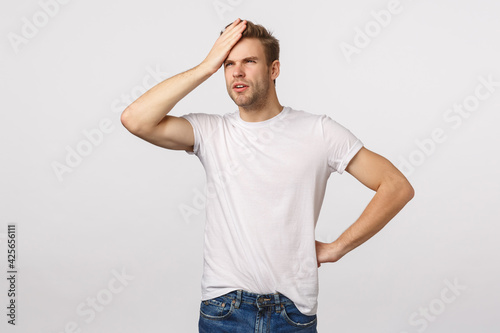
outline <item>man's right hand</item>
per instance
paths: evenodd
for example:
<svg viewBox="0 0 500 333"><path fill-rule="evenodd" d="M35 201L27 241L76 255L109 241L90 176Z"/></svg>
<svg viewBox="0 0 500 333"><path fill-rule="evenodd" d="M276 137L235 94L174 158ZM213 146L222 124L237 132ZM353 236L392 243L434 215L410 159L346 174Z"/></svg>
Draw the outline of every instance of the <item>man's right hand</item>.
<svg viewBox="0 0 500 333"><path fill-rule="evenodd" d="M243 32L246 28L246 21L238 18L230 25L223 32L216 41L214 45L208 55L202 63L212 74L218 71L226 59L234 45L239 41L241 37Z"/></svg>
<svg viewBox="0 0 500 333"><path fill-rule="evenodd" d="M121 122L131 133L151 143L168 149L193 151L194 145L194 131L189 121L181 117L168 115L171 109L184 97L218 70L225 61L231 50L241 37L247 22L237 19L223 31L215 43L205 60L199 65L185 72L178 74L159 83L146 92L124 110L121 116Z"/></svg>

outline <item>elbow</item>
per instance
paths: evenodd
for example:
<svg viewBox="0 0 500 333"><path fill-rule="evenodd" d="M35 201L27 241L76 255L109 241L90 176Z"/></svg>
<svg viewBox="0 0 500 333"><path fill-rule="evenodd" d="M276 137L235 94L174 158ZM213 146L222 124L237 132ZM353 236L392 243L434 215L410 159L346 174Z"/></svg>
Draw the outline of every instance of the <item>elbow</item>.
<svg viewBox="0 0 500 333"><path fill-rule="evenodd" d="M122 113L120 117L120 120L123 126L130 132L134 134L136 134L139 130L137 121L136 121L132 118L130 110L127 107Z"/></svg>
<svg viewBox="0 0 500 333"><path fill-rule="evenodd" d="M415 196L415 191L411 184L408 182L407 184L406 195L408 203L412 198L413 200L414 194Z"/></svg>
<svg viewBox="0 0 500 333"><path fill-rule="evenodd" d="M121 114L120 119L121 122L124 127L128 129L130 122L128 112L126 108Z"/></svg>
<svg viewBox="0 0 500 333"><path fill-rule="evenodd" d="M392 174L382 183L384 190L388 191L393 198L404 206L414 197L415 192L413 186L409 182L405 176L401 174Z"/></svg>
<svg viewBox="0 0 500 333"><path fill-rule="evenodd" d="M400 194L402 198L405 202L409 202L414 197L415 193L415 191L413 187L405 177L402 178L400 182L399 186L398 186Z"/></svg>

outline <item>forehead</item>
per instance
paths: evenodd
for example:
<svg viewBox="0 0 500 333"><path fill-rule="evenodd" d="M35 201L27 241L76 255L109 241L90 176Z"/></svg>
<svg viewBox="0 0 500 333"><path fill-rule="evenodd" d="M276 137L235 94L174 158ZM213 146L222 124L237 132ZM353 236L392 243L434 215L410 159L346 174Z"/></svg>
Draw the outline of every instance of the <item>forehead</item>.
<svg viewBox="0 0 500 333"><path fill-rule="evenodd" d="M259 39L253 38L244 38L239 40L235 46L231 50L226 60L237 61L249 57L257 57L263 60L265 56L264 49L262 44Z"/></svg>

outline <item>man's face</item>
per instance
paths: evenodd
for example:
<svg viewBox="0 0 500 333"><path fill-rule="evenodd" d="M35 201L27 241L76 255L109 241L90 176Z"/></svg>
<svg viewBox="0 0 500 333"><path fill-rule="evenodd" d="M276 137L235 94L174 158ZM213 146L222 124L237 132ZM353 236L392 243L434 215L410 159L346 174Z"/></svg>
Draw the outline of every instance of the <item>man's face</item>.
<svg viewBox="0 0 500 333"><path fill-rule="evenodd" d="M232 99L238 106L250 109L259 109L266 105L267 98L269 94L272 81L270 74L270 70L266 63L264 49L260 41L254 38L243 38L232 48L224 64L225 75L227 91ZM243 88L238 87L239 84L243 84Z"/></svg>

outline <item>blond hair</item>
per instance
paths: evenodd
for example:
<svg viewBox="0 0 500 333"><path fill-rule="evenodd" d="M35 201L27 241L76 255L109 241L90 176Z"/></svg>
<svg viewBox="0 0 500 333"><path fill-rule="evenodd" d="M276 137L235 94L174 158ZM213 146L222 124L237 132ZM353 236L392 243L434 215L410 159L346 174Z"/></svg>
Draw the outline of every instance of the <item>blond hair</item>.
<svg viewBox="0 0 500 333"><path fill-rule="evenodd" d="M250 21L246 20L246 27L242 34L242 38L255 38L259 40L262 44L264 48L264 52L266 57L266 63L268 67L272 64L272 62L279 59L280 48L279 44L279 40L273 36L271 32L261 25L260 24L256 24ZM231 23L224 27L227 28ZM221 34L225 31L221 31L220 34Z"/></svg>

